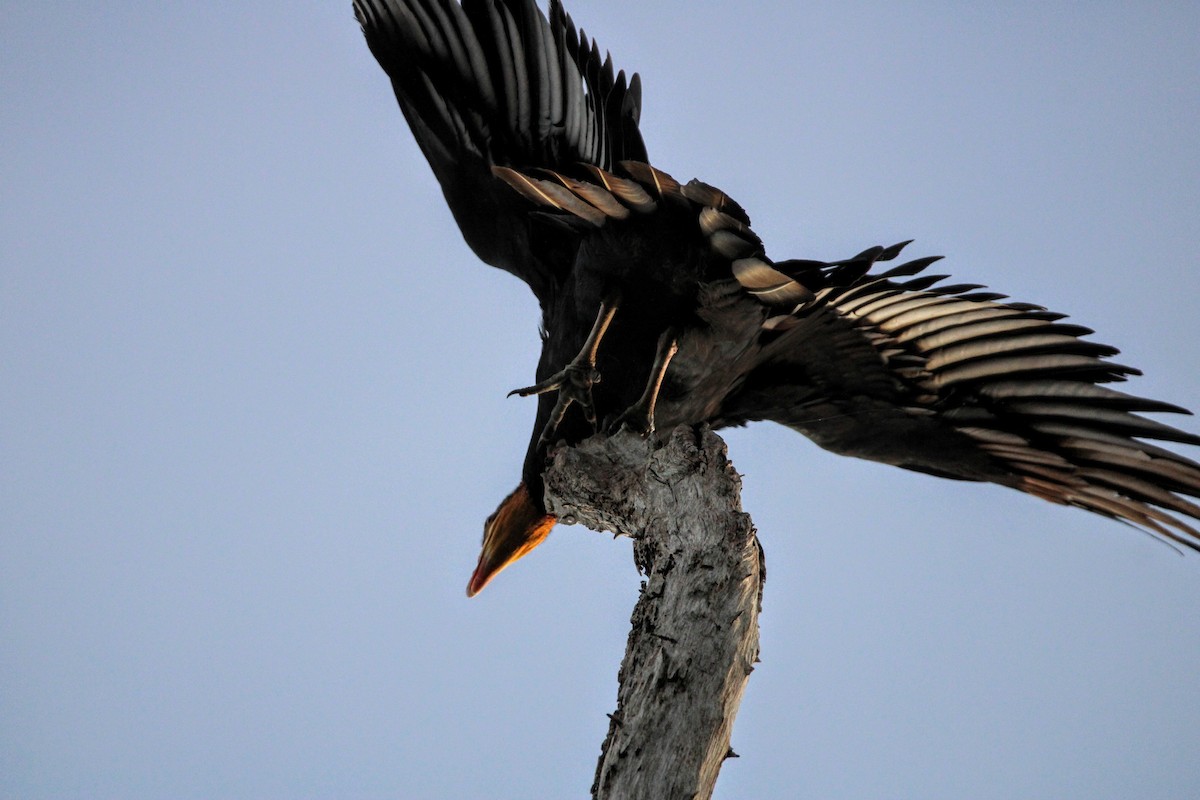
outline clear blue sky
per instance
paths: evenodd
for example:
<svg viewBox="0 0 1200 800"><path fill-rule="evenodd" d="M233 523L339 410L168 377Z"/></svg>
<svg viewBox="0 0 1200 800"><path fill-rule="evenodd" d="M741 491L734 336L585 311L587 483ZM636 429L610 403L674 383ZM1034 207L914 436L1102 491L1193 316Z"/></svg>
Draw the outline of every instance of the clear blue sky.
<svg viewBox="0 0 1200 800"><path fill-rule="evenodd" d="M627 541L566 527L471 602L464 595L485 517L517 481L535 405L503 394L531 381L538 352L536 304L518 281L478 264L461 240L344 1L332 3L4 3L0 53L0 796L27 798L538 798L584 796L615 699L615 677L638 584ZM678 178L703 177L742 202L773 256L831 258L913 237L913 254L943 253L953 274L1071 314L1148 373L1131 387L1145 395L1200 408L1200 6L1194 3L756 4L574 0L567 10L645 82L644 132L653 160ZM991 487L967 486L830 456L783 428L761 426L727 436L768 558L762 660L750 683L717 796L775 798L1180 798L1200 792L1200 563L1118 524Z"/></svg>

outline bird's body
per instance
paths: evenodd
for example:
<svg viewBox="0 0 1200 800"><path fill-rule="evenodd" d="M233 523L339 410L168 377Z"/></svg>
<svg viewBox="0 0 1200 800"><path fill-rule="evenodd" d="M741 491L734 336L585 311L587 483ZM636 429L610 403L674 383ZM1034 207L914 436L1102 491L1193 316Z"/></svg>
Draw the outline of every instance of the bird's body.
<svg viewBox="0 0 1200 800"><path fill-rule="evenodd" d="M534 385L521 392L538 395L538 411L519 486L485 525L484 553L468 591L474 594L498 571L537 545L553 525L541 495L547 449L559 440L571 444L614 425L628 424L648 434L703 422L718 427L767 419L793 428L828 450L951 478L993 482L1135 524L1199 550L1200 536L1176 515L1200 518L1200 508L1181 495L1200 496L1200 464L1142 439L1200 443L1200 438L1140 416L1137 412L1184 410L1115 391L1105 386L1137 371L1108 360L1117 350L1085 339L1091 330L1062 322L1064 316L969 285L946 286L925 271L933 257L892 266L905 244L872 248L842 261L772 261L739 204L697 180L683 185L649 163L639 130L641 82L617 72L553 0L548 20L527 0L355 0L356 13L469 245L482 259L527 281L542 306L544 337Z"/></svg>

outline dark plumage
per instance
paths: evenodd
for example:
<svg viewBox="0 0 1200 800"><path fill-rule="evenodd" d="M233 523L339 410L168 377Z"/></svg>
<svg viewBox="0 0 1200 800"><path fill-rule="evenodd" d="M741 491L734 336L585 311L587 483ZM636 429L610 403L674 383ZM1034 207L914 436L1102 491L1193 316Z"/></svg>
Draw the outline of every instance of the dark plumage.
<svg viewBox="0 0 1200 800"><path fill-rule="evenodd" d="M906 243L872 248L843 261L771 261L742 208L719 190L694 180L683 185L650 164L638 127L641 94L639 78L626 78L553 0L547 18L526 0L356 0L355 9L373 54L390 77L403 113L436 175L465 239L481 259L526 281L541 303L545 333L536 384L519 392L539 395L537 416L519 487L485 525L484 552L467 591L475 593L497 572L540 542L554 522L542 503L542 475L547 447L555 441L578 442L600 428L629 425L646 433L704 421L718 427L768 419L792 427L828 450L946 477L997 483L1137 525L1190 548L1200 549L1200 534L1179 516L1199 518L1200 464L1144 440L1200 444L1200 437L1140 416L1140 411L1187 413L1183 408L1126 394L1107 387L1138 371L1109 360L1118 350L1089 340L1092 330L1063 322L1064 315L926 273L935 257L893 265Z"/></svg>

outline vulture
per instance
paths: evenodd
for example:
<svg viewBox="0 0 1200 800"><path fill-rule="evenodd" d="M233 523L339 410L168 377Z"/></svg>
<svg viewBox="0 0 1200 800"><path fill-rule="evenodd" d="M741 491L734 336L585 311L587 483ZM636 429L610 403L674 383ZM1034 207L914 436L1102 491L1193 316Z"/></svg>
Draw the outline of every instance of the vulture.
<svg viewBox="0 0 1200 800"><path fill-rule="evenodd" d="M546 15L530 0L353 0L357 19L467 243L480 259L527 282L541 306L542 348L533 383L513 393L537 398L537 413L518 486L485 522L481 556L466 592L474 596L499 572L540 544L556 522L543 501L547 449L626 427L650 437L681 425L735 426L766 419L794 429L829 451L953 479L991 482L1129 523L1183 547L1200 550L1200 533L1181 517L1199 519L1200 464L1153 442L1200 444L1200 437L1144 416L1141 412L1188 413L1185 409L1111 388L1139 371L1111 360L1118 350L1087 338L1094 332L1042 307L928 272L937 258L899 259L907 243L872 247L842 260L771 259L740 203L699 179L682 183L650 162L639 128L641 81L614 68L611 58L552 0Z"/></svg>

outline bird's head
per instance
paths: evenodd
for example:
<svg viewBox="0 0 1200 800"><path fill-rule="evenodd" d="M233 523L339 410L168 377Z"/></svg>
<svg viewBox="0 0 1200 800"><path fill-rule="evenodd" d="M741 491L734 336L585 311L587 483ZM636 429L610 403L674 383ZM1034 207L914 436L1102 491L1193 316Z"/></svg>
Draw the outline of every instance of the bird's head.
<svg viewBox="0 0 1200 800"><path fill-rule="evenodd" d="M468 584L467 595L471 597L478 593L503 569L530 552L544 540L557 521L556 517L547 513L536 504L526 485L523 481L510 495L503 500L495 512L485 521L482 548L477 567Z"/></svg>

